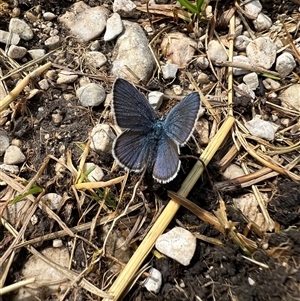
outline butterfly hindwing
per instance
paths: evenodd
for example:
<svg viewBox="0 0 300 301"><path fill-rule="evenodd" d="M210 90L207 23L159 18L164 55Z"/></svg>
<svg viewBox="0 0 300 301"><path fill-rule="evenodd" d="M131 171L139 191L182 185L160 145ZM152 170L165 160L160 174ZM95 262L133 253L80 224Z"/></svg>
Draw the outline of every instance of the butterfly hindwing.
<svg viewBox="0 0 300 301"><path fill-rule="evenodd" d="M165 120L165 129L168 136L175 140L178 144L183 145L189 138L194 128L196 122L198 118L201 105L200 104L199 92L194 92L187 96L179 103L174 107L171 110L168 114Z"/></svg>
<svg viewBox="0 0 300 301"><path fill-rule="evenodd" d="M143 133L131 131L130 130L124 132L115 139L112 150L113 155L118 164L128 170L139 172L143 170L147 164L149 153L151 146L147 142L147 136Z"/></svg>
<svg viewBox="0 0 300 301"><path fill-rule="evenodd" d="M157 180L158 182L162 183L166 183L170 181L175 178L177 174L180 167L180 161L178 155L179 150L178 146L175 141L166 135L164 135L160 140L157 151L157 156L153 168L153 178Z"/></svg>
<svg viewBox="0 0 300 301"><path fill-rule="evenodd" d="M115 120L119 127L126 129L130 129L138 131L147 131L156 120L156 115L153 109L149 103L146 99L134 86L124 79L118 78L115 82L113 88L113 99L112 104L114 112Z"/></svg>

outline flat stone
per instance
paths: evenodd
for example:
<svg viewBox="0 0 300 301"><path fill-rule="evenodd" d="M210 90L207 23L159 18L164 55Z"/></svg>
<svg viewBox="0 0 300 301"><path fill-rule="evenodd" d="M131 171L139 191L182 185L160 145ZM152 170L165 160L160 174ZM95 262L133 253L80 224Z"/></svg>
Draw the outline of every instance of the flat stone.
<svg viewBox="0 0 300 301"><path fill-rule="evenodd" d="M110 41L117 37L117 36L121 34L124 28L123 23L119 14L118 13L114 13L107 19L106 30L104 36L104 41Z"/></svg>
<svg viewBox="0 0 300 301"><path fill-rule="evenodd" d="M176 74L178 70L178 66L175 64L170 64L168 63L166 64L161 67L163 75L163 78L166 79L172 79L176 77Z"/></svg>
<svg viewBox="0 0 300 301"><path fill-rule="evenodd" d="M15 59L19 59L23 58L26 54L27 53L27 49L24 47L14 45L10 45L8 52L8 56L11 58Z"/></svg>
<svg viewBox="0 0 300 301"><path fill-rule="evenodd" d="M293 55L287 52L285 52L283 53L277 57L275 69L279 74L279 76L283 78L289 75L293 70L296 66L296 63L294 58ZM300 95L299 96L300 98Z"/></svg>
<svg viewBox="0 0 300 301"><path fill-rule="evenodd" d="M106 94L104 88L98 84L94 83L90 83L81 87L76 90L76 96L78 97L80 102L82 106L87 107L91 107L100 105L105 100L106 96Z"/></svg>
<svg viewBox="0 0 300 301"><path fill-rule="evenodd" d="M130 0L114 0L113 3L113 12L116 13L117 13L121 16L126 18L128 17L132 17L135 13L136 6L135 3Z"/></svg>
<svg viewBox="0 0 300 301"><path fill-rule="evenodd" d="M91 136L91 149L99 153L103 152L106 153L111 153L112 147L113 142L116 137L116 136L113 132L110 126L106 124L98 124L92 129Z"/></svg>
<svg viewBox="0 0 300 301"><path fill-rule="evenodd" d="M19 147L12 145L10 145L6 150L4 154L4 158L3 160L4 164L14 165L16 164L23 163L26 159L25 155L23 153Z"/></svg>
<svg viewBox="0 0 300 301"><path fill-rule="evenodd" d="M15 33L13 33L10 37L10 33L6 31L0 30L0 42L6 44L8 43L12 45L17 45L19 43L20 39L19 35Z"/></svg>
<svg viewBox="0 0 300 301"><path fill-rule="evenodd" d="M180 32L172 32L172 33L165 35L162 41L161 46L162 52L167 59L169 63L176 64L180 68L186 67L192 59L197 48L197 43L192 39Z"/></svg>
<svg viewBox="0 0 300 301"><path fill-rule="evenodd" d="M79 1L72 5L69 11L68 11L62 16L57 19L65 25L75 37L81 42L87 42L96 38L99 37L105 28L107 19L109 15L109 11L105 7L99 6L91 7L86 5L83 1Z"/></svg>
<svg viewBox="0 0 300 301"><path fill-rule="evenodd" d="M9 25L9 31L18 35L19 35L20 38L27 41L32 39L33 37L33 32L28 24L24 21L17 18L11 18Z"/></svg>
<svg viewBox="0 0 300 301"><path fill-rule="evenodd" d="M228 57L228 56L222 45L216 40L213 40L209 42L207 51L207 55L210 60L217 65L218 62L227 61Z"/></svg>
<svg viewBox="0 0 300 301"><path fill-rule="evenodd" d="M86 59L87 63L93 66L94 67L99 68L106 64L107 60L106 56L100 52L98 51L90 51L86 53Z"/></svg>
<svg viewBox="0 0 300 301"><path fill-rule="evenodd" d="M112 74L116 77L121 77L134 83L135 83L139 80L149 80L152 74L153 70L155 66L155 62L153 57L149 49L148 44L148 39L145 34L143 30L139 24L124 20L123 22L125 29L122 34L118 37L113 53L113 59ZM138 79L134 76L127 70L132 70L132 71L138 78Z"/></svg>
<svg viewBox="0 0 300 301"><path fill-rule="evenodd" d="M175 260L185 266L189 265L192 258L196 249L196 237L187 230L180 227L176 227L168 232L161 235L157 240L155 246L160 252L169 257Z"/></svg>
<svg viewBox="0 0 300 301"><path fill-rule="evenodd" d="M66 84L74 82L76 79L77 81L78 75L71 73L73 72L65 71L64 70L58 73L57 84Z"/></svg>
<svg viewBox="0 0 300 301"><path fill-rule="evenodd" d="M265 31L271 28L272 24L272 20L266 15L260 12L256 20L253 20L253 24L257 32Z"/></svg>
<svg viewBox="0 0 300 301"><path fill-rule="evenodd" d="M260 37L254 40L255 41L250 42L246 48L247 57L249 58L250 62L253 66L263 67L263 68L267 69L271 68L271 67L275 61L276 57L276 47L274 43L270 38L266 37Z"/></svg>
<svg viewBox="0 0 300 301"><path fill-rule="evenodd" d="M44 49L30 49L32 50L28 50L29 55L30 55L33 60L38 59L42 57L46 54L46 50Z"/></svg>

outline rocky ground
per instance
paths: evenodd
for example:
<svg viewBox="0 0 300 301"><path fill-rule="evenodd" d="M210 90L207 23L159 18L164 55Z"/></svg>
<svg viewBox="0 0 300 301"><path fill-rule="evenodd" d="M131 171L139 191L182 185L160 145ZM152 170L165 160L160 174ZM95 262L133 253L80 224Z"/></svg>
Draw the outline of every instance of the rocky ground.
<svg viewBox="0 0 300 301"><path fill-rule="evenodd" d="M300 234L299 139L300 93L299 70L300 62L299 1L206 1L196 14L193 6L181 6L173 1L76 1L36 0L0 1L0 293L0 299L7 300L98 300L114 295L121 300L300 300ZM130 81L147 97L159 116L165 115L183 98L194 91L201 93L202 108L192 137L181 150L181 167L176 178L165 185L154 181L148 169L145 174L127 173L116 164L112 155L112 143L120 132L111 109L113 83L118 76ZM173 194L170 202L170 191L179 191L180 196Z"/></svg>

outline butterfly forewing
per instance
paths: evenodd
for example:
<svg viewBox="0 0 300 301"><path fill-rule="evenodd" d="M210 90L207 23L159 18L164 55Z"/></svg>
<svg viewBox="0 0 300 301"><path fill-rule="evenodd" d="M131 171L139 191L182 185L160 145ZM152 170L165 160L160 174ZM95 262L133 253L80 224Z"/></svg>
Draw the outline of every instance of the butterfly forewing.
<svg viewBox="0 0 300 301"><path fill-rule="evenodd" d="M112 152L114 157L118 164L122 166L129 170L139 172L143 170L147 163L149 154L149 150L152 146L147 143L147 136L142 133L130 131L126 131L119 135L114 142Z"/></svg>
<svg viewBox="0 0 300 301"><path fill-rule="evenodd" d="M156 120L156 115L153 109L150 105L148 101L142 96L136 88L124 79L119 78L114 82L113 93L113 101L112 101L115 119L119 127L136 131L147 131Z"/></svg>
<svg viewBox="0 0 300 301"><path fill-rule="evenodd" d="M187 96L169 112L165 120L165 130L168 136L175 140L178 144L183 145L189 138L193 131L194 127L199 115L200 107L200 100L198 92L194 92Z"/></svg>
<svg viewBox="0 0 300 301"><path fill-rule="evenodd" d="M178 155L178 146L174 140L165 135L160 141L157 152L157 157L153 169L153 178L157 180L158 182L162 183L166 183L170 181L175 178L177 174L180 167L180 163Z"/></svg>

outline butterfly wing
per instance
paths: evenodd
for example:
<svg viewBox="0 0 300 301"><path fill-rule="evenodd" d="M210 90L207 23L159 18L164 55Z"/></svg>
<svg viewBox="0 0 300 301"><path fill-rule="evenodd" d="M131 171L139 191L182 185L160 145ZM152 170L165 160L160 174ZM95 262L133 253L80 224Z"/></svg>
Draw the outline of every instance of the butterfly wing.
<svg viewBox="0 0 300 301"><path fill-rule="evenodd" d="M113 88L113 99L112 104L116 123L122 128L127 129L138 131L147 131L151 126L156 119L156 115L153 109L149 103L143 95L131 84L124 79L118 78L115 82Z"/></svg>
<svg viewBox="0 0 300 301"><path fill-rule="evenodd" d="M179 150L177 145L175 141L166 135L163 135L162 140L161 138L158 145L157 156L154 164L153 171L153 178L157 180L158 182L162 183L166 183L174 179L176 176L180 167L180 161L178 155Z"/></svg>
<svg viewBox="0 0 300 301"><path fill-rule="evenodd" d="M140 172L144 169L147 164L149 153L151 146L147 141L147 135L144 135L144 133L131 131L130 130L124 132L116 138L113 144L112 153L114 158L118 163L121 166L128 170L131 170L136 172Z"/></svg>
<svg viewBox="0 0 300 301"><path fill-rule="evenodd" d="M201 106L200 101L199 92L194 92L187 96L169 112L166 118L164 127L166 132L168 136L175 140L178 144L182 145L188 140L192 133L196 122L198 118Z"/></svg>

